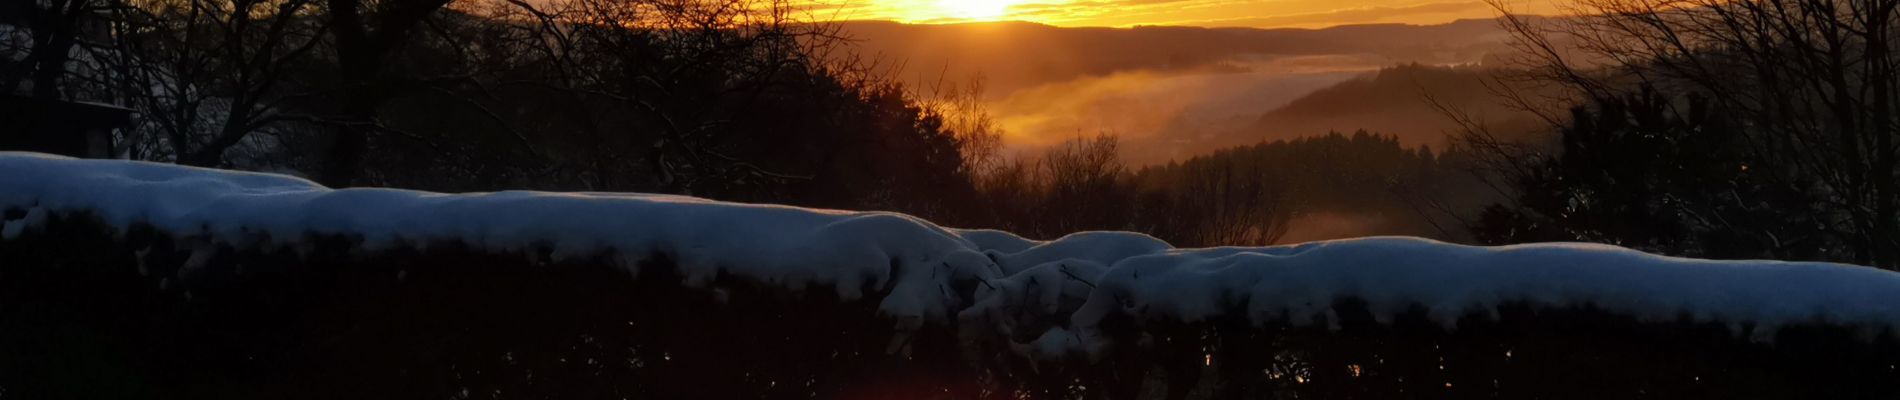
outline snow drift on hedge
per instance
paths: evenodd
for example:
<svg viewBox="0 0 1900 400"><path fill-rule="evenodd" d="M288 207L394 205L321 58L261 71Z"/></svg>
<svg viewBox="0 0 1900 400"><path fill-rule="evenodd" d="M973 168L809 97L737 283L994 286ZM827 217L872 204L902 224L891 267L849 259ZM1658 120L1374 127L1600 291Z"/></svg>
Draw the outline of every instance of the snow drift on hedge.
<svg viewBox="0 0 1900 400"><path fill-rule="evenodd" d="M312 234L357 238L363 251L454 242L501 253L552 254L557 260L607 258L629 271L648 256L665 255L676 262L688 285L706 288L720 274L793 291L828 290L845 299L870 299L904 331L954 325L967 343L998 343L1021 354L1047 358L1074 357L1107 344L1097 324L1112 315L1133 316L1138 323L1244 318L1255 323L1323 324L1335 321L1331 306L1337 298L1359 298L1382 322L1419 305L1450 329L1461 316L1491 314L1504 301L1551 307L1591 306L1648 320L1673 321L1681 317L1725 323L1763 335L1790 323L1825 322L1880 330L1900 323L1900 273L1842 264L1762 261L1710 261L1657 256L1612 246L1573 243L1474 248L1414 238L1372 238L1256 248L1175 249L1152 237L1131 233L1088 231L1050 241L1028 240L1003 231L947 229L906 215L729 203L679 196L636 194L513 192L449 194L390 189L330 189L299 178L126 161L82 160L28 153L0 153L0 209L16 209L0 227L0 241L27 235L54 215L85 212L119 228L145 223L178 236L245 247L294 246Z"/></svg>

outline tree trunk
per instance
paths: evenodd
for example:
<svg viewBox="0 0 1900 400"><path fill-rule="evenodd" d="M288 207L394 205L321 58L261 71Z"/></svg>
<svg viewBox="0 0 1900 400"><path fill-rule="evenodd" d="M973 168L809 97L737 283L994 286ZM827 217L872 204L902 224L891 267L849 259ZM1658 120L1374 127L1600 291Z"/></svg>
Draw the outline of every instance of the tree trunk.
<svg viewBox="0 0 1900 400"><path fill-rule="evenodd" d="M32 32L34 45L26 61L31 70L32 96L39 99L56 100L61 98L59 80L64 76L72 47L76 44L77 19L87 4L85 0L55 1L45 9L31 10L32 5L25 6L35 14L28 17Z"/></svg>
<svg viewBox="0 0 1900 400"><path fill-rule="evenodd" d="M344 125L336 130L318 181L330 187L340 188L358 184L369 147L369 135L375 128L376 110L390 97L378 77L391 52L406 38L409 30L424 21L431 13L447 4L449 0L386 0L376 4L376 18L364 18L360 0L328 0L331 24L343 90ZM364 22L374 22L374 27L368 26Z"/></svg>

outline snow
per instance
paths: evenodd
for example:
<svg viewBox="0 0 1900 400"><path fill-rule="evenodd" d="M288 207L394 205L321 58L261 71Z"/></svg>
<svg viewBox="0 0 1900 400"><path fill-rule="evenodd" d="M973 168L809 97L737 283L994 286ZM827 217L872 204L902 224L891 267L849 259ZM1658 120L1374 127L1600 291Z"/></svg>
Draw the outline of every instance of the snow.
<svg viewBox="0 0 1900 400"><path fill-rule="evenodd" d="M13 239L19 237L29 229L45 223L49 213L44 208L33 208L26 213L22 219L12 221L8 221L0 225L0 239Z"/></svg>
<svg viewBox="0 0 1900 400"><path fill-rule="evenodd" d="M393 189L328 189L306 180L278 175L222 171L134 161L82 160L27 153L0 153L0 208L89 212L118 228L142 222L175 234L228 244L293 248L309 234L344 235L360 239L365 252L454 241L493 251L532 254L545 249L556 262L611 253L630 274L643 258L663 253L676 262L688 285L704 287L722 273L795 290L829 289L845 300L881 294L880 311L906 327L947 324L960 300L938 287L942 284L1000 278L996 265L950 231L908 216L886 213L853 213L778 206L723 203L681 196L625 194L571 194L528 192L445 194ZM12 233L38 221L8 221L5 230ZM201 264L216 247L207 246L190 257Z"/></svg>
<svg viewBox="0 0 1900 400"><path fill-rule="evenodd" d="M1060 360L1095 353L1111 345L1099 324L1113 315L1131 316L1139 323L1174 323L1236 318L1258 324L1324 325L1338 323L1330 305L1340 298L1361 298L1377 320L1388 321L1417 306L1449 330L1466 315L1493 315L1501 303L1514 302L1543 307L1588 306L1649 321L1675 321L1683 317L1729 325L1737 333L1764 339L1786 324L1824 322L1876 331L1900 325L1900 273L1842 264L1764 261L1712 261L1658 256L1612 246L1569 243L1490 247L1463 246L1416 238L1382 237L1251 248L1176 249L1150 236L1121 232L1084 232L1048 241L1030 240L1002 231L948 229L907 215L730 203L680 196L615 193L510 192L447 194L391 189L330 189L299 178L128 161L82 160L27 153L0 153L0 209L24 210L0 222L0 240L14 240L61 214L86 212L117 228L145 223L180 237L194 251L168 285L190 285L195 271L221 248L288 248L307 253L309 235L341 235L358 240L362 252L454 242L499 253L519 253L535 262L609 260L637 280L636 266L649 256L664 255L675 261L686 285L721 292L714 277L729 276L791 291L829 291L844 299L877 301L879 313L900 328L890 350L902 351L911 331L953 326L975 358L987 343L1033 359ZM148 267L140 255L141 273L172 270Z"/></svg>
<svg viewBox="0 0 1900 400"><path fill-rule="evenodd" d="M1004 253L993 250L985 250L1001 267L1006 274L1014 274L1033 267L1064 259L1084 260L1106 265L1134 256L1152 254L1168 250L1172 247L1165 242L1147 235L1122 232L1081 232L1068 235L1053 241L1040 243L1016 252Z"/></svg>
<svg viewBox="0 0 1900 400"><path fill-rule="evenodd" d="M1048 262L977 287L975 293L976 302L958 315L960 333L963 338L1006 338L1009 351L1035 359L1062 359L1068 353L1081 348L1080 337L1065 329L1070 316L1082 306L1096 286L1095 280L1109 269L1104 265L1093 261L1070 258ZM977 356L986 341L970 340L965 350L971 356ZM1023 343L1023 339L1033 339L1032 343Z"/></svg>
<svg viewBox="0 0 1900 400"><path fill-rule="evenodd" d="M1013 253L1021 251L1046 242L1027 239L1012 233L998 230L980 229L970 230L958 229L953 231L958 235L968 241L979 251L994 251L1002 253Z"/></svg>
<svg viewBox="0 0 1900 400"><path fill-rule="evenodd" d="M1225 249L1175 251L1123 260L1098 280L1098 288L1072 319L1086 337L1100 333L1091 329L1105 317L1121 312L1141 320L1197 321L1240 315L1257 324L1280 322L1295 324L1337 323L1330 306L1336 298L1352 297L1364 300L1374 317L1385 323L1416 305L1425 307L1430 318L1453 330L1459 318L1469 314L1494 315L1499 304L1518 301L1546 307L1591 306L1653 322L1673 322L1686 315L1697 321L1728 323L1734 331L1765 340L1783 324L1825 322L1872 329L1892 327L1900 318L1900 273L1842 264L1765 261L1717 261L1664 257L1607 245L1568 243L1486 247L1463 246L1416 238L1378 237L1267 248L1254 252Z"/></svg>

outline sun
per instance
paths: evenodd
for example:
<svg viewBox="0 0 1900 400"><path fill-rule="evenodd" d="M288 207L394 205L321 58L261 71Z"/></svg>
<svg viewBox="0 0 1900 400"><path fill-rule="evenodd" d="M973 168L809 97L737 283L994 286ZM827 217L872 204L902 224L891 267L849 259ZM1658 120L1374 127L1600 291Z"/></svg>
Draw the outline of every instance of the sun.
<svg viewBox="0 0 1900 400"><path fill-rule="evenodd" d="M936 0L939 7L952 13L957 17L962 19L988 21L999 19L1007 14L1008 8L1015 2L1011 0Z"/></svg>

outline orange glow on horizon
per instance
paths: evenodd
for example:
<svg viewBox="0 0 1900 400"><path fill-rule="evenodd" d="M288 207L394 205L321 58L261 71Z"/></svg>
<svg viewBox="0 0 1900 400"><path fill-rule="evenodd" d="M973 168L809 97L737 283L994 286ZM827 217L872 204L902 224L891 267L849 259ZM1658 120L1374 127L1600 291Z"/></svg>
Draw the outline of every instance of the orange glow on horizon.
<svg viewBox="0 0 1900 400"><path fill-rule="evenodd" d="M1339 25L1384 23L1436 24L1462 19L1493 18L1499 11L1483 0L1100 0L805 0L821 13L840 20L883 20L929 24L1001 21L1023 21L1059 26L1125 27L1143 25L1276 28L1287 27L1313 28ZM1560 0L1505 0L1506 7L1515 13L1556 14Z"/></svg>
<svg viewBox="0 0 1900 400"><path fill-rule="evenodd" d="M1007 15L1008 9L1014 2L1007 0L937 0L937 6L952 11L960 18L968 20L983 21L990 21Z"/></svg>

